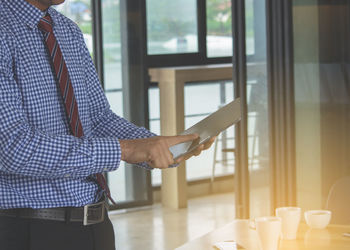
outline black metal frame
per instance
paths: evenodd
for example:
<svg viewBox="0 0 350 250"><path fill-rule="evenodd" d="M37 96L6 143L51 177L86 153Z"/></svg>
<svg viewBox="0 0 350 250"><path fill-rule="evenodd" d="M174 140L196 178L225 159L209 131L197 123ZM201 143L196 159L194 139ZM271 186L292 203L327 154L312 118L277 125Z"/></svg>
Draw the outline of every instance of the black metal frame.
<svg viewBox="0 0 350 250"><path fill-rule="evenodd" d="M104 88L104 72L103 68L104 64L103 55L104 57L103 50L103 39L102 20L102 16L101 1L90 0L92 1L92 7L93 23L92 27L93 35L93 41L94 61L97 72L99 76L100 82L103 88Z"/></svg>
<svg viewBox="0 0 350 250"><path fill-rule="evenodd" d="M236 98L241 97L241 115L242 113L241 121L236 126L236 143L237 147L235 153L236 164L235 173L235 190L236 218L247 219L249 218L250 197L249 194L249 180L248 157L248 142L247 140L248 136L247 127L248 123L247 116L247 94L246 90L247 76L246 45L245 2L244 0L234 0L232 3L232 26L233 36L237 38L233 42L233 48L234 54L232 59L233 67L233 80L235 87L234 93Z"/></svg>

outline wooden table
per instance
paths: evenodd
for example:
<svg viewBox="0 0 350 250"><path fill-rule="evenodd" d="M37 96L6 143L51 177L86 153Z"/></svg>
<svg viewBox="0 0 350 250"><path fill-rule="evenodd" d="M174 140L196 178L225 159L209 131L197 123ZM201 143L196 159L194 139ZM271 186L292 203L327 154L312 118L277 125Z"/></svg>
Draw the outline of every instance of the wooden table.
<svg viewBox="0 0 350 250"><path fill-rule="evenodd" d="M311 229L305 224L301 222L298 232L296 240L280 240L279 250L332 250L350 250L350 238L342 236L344 232L350 232L350 225L346 226L340 225L330 225L325 229ZM239 244L249 250L259 250L257 231L249 227L249 220L236 220L221 228L215 230L201 237L187 243L176 249L179 250L214 250L213 244L217 242L229 240L234 240Z"/></svg>

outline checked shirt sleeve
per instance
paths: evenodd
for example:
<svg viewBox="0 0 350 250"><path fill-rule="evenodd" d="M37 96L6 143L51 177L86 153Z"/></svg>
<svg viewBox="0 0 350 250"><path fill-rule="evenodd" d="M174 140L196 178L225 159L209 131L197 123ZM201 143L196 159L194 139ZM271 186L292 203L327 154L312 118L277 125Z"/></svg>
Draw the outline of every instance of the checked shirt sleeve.
<svg viewBox="0 0 350 250"><path fill-rule="evenodd" d="M82 51L84 58L84 65L86 65L86 72L85 72L88 91L89 96L90 110L90 116L92 117L93 125L93 137L100 137L104 138L109 137L114 137L120 139L118 140L128 139L147 138L152 137L157 135L153 133L142 127L139 127L121 117L117 116L111 109L106 97L101 86L93 63L88 50L83 41L81 36ZM139 166L148 169L152 169L145 163L140 163Z"/></svg>
<svg viewBox="0 0 350 250"><path fill-rule="evenodd" d="M120 163L121 156L120 151L120 146L118 140L113 138L78 138L68 135L52 135L36 129L30 124L23 108L21 93L18 86L13 72L15 51L14 40L0 33L0 144L0 172L5 173L42 178L60 178L64 177L83 178L95 173L99 173L104 171L107 166L109 170L117 169Z"/></svg>

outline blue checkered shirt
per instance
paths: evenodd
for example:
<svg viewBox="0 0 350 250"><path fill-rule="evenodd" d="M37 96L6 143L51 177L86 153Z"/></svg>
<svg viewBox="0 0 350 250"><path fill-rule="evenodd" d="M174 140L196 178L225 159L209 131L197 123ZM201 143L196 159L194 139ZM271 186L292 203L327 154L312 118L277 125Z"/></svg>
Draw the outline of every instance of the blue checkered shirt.
<svg viewBox="0 0 350 250"><path fill-rule="evenodd" d="M76 207L95 202L100 198L101 192L94 179L94 174L116 170L120 166L121 156L120 139L129 139L150 137L154 135L145 129L136 126L112 113L100 84L92 61L84 42L82 34L76 24L50 7L48 11L54 22L53 29L62 51L74 89L85 137L77 138L71 135L63 103L45 46L42 33L36 26L44 13L23 0L0 0L0 191L0 209L29 207L34 208L62 207L69 206ZM139 164L147 168L147 163Z"/></svg>

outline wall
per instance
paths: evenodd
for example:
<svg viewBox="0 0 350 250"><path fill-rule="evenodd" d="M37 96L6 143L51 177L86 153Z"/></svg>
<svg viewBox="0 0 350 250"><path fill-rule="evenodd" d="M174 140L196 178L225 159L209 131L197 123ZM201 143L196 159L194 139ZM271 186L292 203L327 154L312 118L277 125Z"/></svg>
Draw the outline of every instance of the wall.
<svg viewBox="0 0 350 250"><path fill-rule="evenodd" d="M349 91L350 87L349 80L350 73L349 60L350 43L349 34L350 29L349 6L348 1L304 0L295 0L293 4L294 30L295 80L296 143L297 185L297 204L304 209L317 209L324 208L330 188L335 181L345 175L350 175L349 163L350 159L350 96Z"/></svg>
<svg viewBox="0 0 350 250"><path fill-rule="evenodd" d="M319 95L320 91L319 82L319 57L318 52L319 44L318 29L319 25L318 20L318 8L316 4L317 0L309 1L310 5L303 5L301 1L295 1L293 10L294 28L295 79L295 83L296 145L297 189L297 200L298 206L309 209L314 208L318 208L322 205L321 184L321 159L320 136L320 104Z"/></svg>

